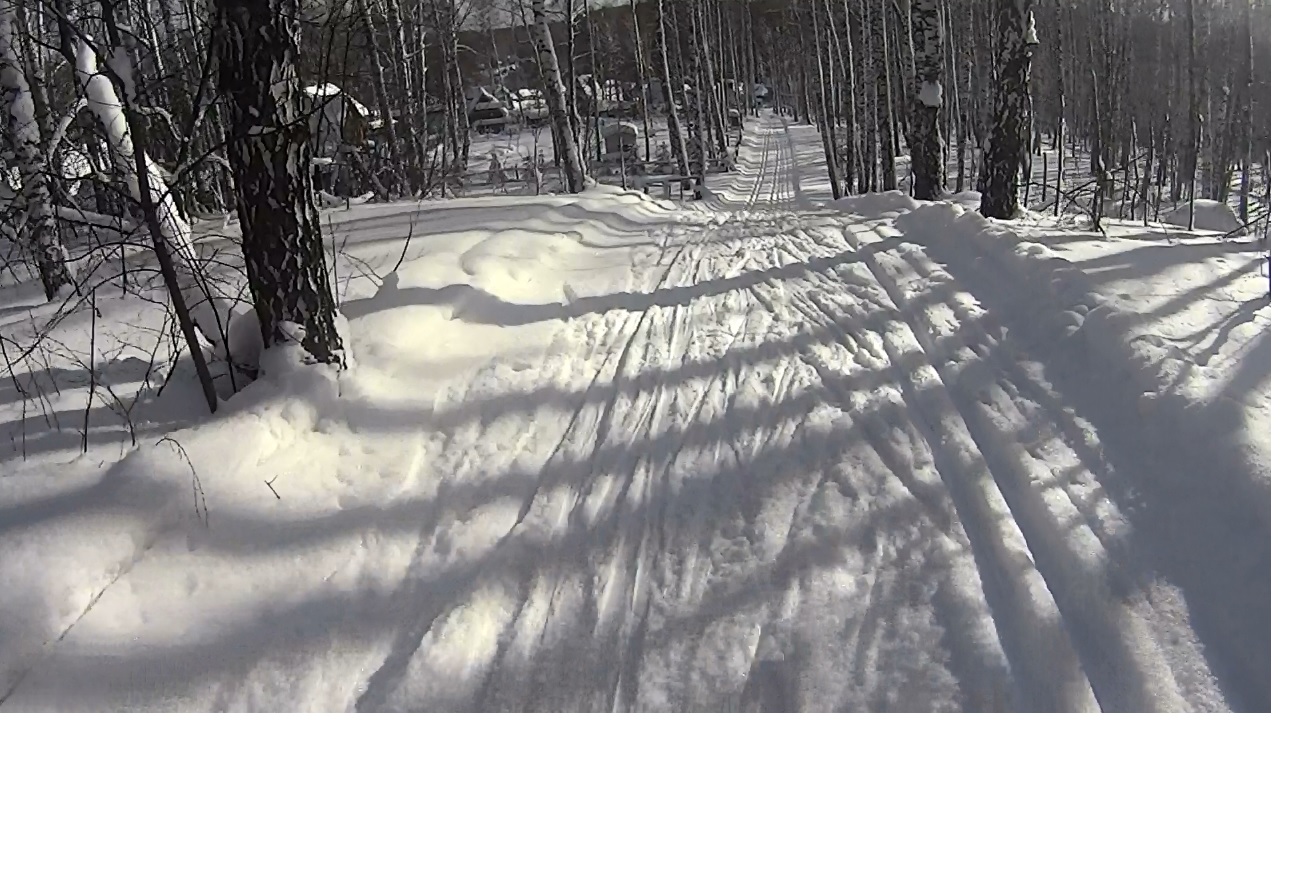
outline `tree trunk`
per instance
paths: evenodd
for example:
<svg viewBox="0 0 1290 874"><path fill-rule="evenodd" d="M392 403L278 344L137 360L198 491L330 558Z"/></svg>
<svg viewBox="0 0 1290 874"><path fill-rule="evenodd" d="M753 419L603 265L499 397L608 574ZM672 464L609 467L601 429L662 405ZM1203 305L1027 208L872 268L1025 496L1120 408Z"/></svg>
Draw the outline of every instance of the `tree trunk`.
<svg viewBox="0 0 1290 874"><path fill-rule="evenodd" d="M711 59L710 43L707 34L711 20L703 14L703 7L694 4L692 18L697 56L698 78L696 85L707 95L708 111L708 120L714 132L713 138L717 160L723 168L729 168L730 162L726 133L725 102L722 95L724 89L716 80Z"/></svg>
<svg viewBox="0 0 1290 874"><path fill-rule="evenodd" d="M914 197L921 200L936 200L942 195L942 147L938 117L942 101L941 73L943 65L938 0L911 0L909 23L913 40L913 55L916 79L914 92L910 97L911 162L914 175Z"/></svg>
<svg viewBox="0 0 1290 874"><path fill-rule="evenodd" d="M666 106L670 146L675 166L680 175L688 176L690 171L686 146L677 109L671 75L671 65L669 59L668 36L666 23L669 11L667 0L658 0L659 30L659 39L662 67L662 81L663 95Z"/></svg>
<svg viewBox="0 0 1290 874"><path fill-rule="evenodd" d="M381 59L369 6L369 0L359 0L358 8L364 33L369 45L370 59L373 66L373 83L382 124L382 134L386 142L392 164L392 183L388 192L395 197L405 192L406 181L400 160L399 145L395 128L386 80L386 75Z"/></svg>
<svg viewBox="0 0 1290 874"><path fill-rule="evenodd" d="M220 64L219 84L230 103L229 159L238 192L237 202L248 279L264 345L297 340L315 362L346 367L346 355L337 328L337 309L328 273L310 173L309 127L303 112L297 75L300 0L216 0L214 25Z"/></svg>
<svg viewBox="0 0 1290 874"><path fill-rule="evenodd" d="M1188 166L1188 230L1194 230L1195 191L1198 160L1201 142L1201 129L1200 106L1197 79L1196 36L1195 31L1195 0L1187 0L1188 66L1189 114L1190 134Z"/></svg>
<svg viewBox="0 0 1290 874"><path fill-rule="evenodd" d="M981 211L986 217L1004 219L1014 218L1018 208L1017 194L1018 174L1029 147L1026 122L1032 58L1037 41L1033 11L1034 0L997 0L998 20L998 55L999 73L994 95L994 124L986 157L986 185L982 192Z"/></svg>
<svg viewBox="0 0 1290 874"><path fill-rule="evenodd" d="M557 135L557 147L562 150L561 159L567 187L570 193L581 193L587 186L585 168L567 109L569 104L560 72L556 51L547 16L544 0L532 0L538 64L542 72L553 132Z"/></svg>
<svg viewBox="0 0 1290 874"><path fill-rule="evenodd" d="M15 204L26 211L25 230L47 300L52 301L70 292L74 282L67 265L68 255L59 238L50 182L42 158L41 139L34 102L18 51L14 3L0 0L0 97L3 101L7 129L20 179Z"/></svg>
<svg viewBox="0 0 1290 874"><path fill-rule="evenodd" d="M565 59L567 67L567 111L570 129L573 133L575 145L581 132L581 119L577 100L578 90L576 67L576 38L577 32L575 24L574 0L564 0L564 15L567 28L566 55Z"/></svg>
<svg viewBox="0 0 1290 874"><path fill-rule="evenodd" d="M1250 5L1253 0L1240 0L1242 8L1242 50L1244 57L1244 91L1242 97L1244 115L1243 119L1241 173L1239 193L1239 218L1243 225L1249 223L1250 177L1252 154L1254 115L1253 107L1254 95L1254 63Z"/></svg>
<svg viewBox="0 0 1290 874"><path fill-rule="evenodd" d="M881 190L886 191L896 190L898 186L895 165L895 157L898 151L891 94L891 83L890 42L884 0L867 0L868 27L874 49L869 60L869 74L873 80L877 109L877 127L881 159Z"/></svg>
<svg viewBox="0 0 1290 874"><path fill-rule="evenodd" d="M822 45L818 17L818 0L808 0L811 4L811 21L816 68L819 81L819 111L817 117L817 123L822 135L826 165L833 197L836 201L842 196L836 152L835 120L830 98L832 88L831 69L826 73L822 53L830 50L827 44Z"/></svg>
<svg viewBox="0 0 1290 874"><path fill-rule="evenodd" d="M633 34L634 59L636 64L639 93L639 105L642 117L644 137L644 158L645 162L650 162L650 151L651 131L649 105L647 66L645 62L643 45L638 14L637 0L631 0L631 11Z"/></svg>

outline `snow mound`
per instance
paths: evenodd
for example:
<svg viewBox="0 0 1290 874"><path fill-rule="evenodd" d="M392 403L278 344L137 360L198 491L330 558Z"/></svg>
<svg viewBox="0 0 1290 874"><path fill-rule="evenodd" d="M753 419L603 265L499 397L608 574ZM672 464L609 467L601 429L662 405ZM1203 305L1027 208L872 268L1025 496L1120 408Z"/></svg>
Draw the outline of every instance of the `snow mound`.
<svg viewBox="0 0 1290 874"><path fill-rule="evenodd" d="M1195 203L1194 230L1224 233L1229 233L1237 230L1242 224L1229 204L1207 199L1197 199ZM1161 214L1161 219L1163 223L1178 227L1187 228L1190 208L1186 202L1179 206Z"/></svg>
<svg viewBox="0 0 1290 874"><path fill-rule="evenodd" d="M649 288L648 275L627 289L621 276L634 276L633 254L656 239L661 222L675 213L675 206L609 185L577 196L476 198L424 208L409 216L382 205L333 216L332 234L342 242L337 259L337 283L341 290L342 310L351 320L355 357L367 379L394 385L408 385L409 376L435 381L492 360L539 353L579 300ZM409 228L413 234L403 252Z"/></svg>

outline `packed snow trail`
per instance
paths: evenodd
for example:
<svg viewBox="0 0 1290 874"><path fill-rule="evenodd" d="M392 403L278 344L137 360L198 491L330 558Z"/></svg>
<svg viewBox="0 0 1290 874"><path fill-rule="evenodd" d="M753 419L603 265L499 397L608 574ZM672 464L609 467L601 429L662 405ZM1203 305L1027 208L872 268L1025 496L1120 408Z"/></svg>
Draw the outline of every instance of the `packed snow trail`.
<svg viewBox="0 0 1290 874"><path fill-rule="evenodd" d="M801 172L815 132L770 118L750 128L736 174L712 179L705 203L620 224L624 239L599 241L585 280L564 280L558 299L507 300L469 283L422 290L397 270L348 306L357 359L372 372L327 409L304 409L253 464L287 482L312 474L325 483L306 513L286 525L264 509L140 548L121 579L11 692L5 707L429 710L1214 710L1263 707L1259 644L1245 639L1258 604L1205 623L1191 615L1193 590L1162 571L1161 542L1139 519L1164 509L1133 504L1154 493L1113 463L1098 433L991 308L1007 259L979 249L951 205L916 206L901 195L872 196L836 206L819 202L820 179ZM443 338L466 363L447 373L409 375L399 332L427 306L468 334ZM261 607L229 610L217 624L195 604L235 574L252 575ZM167 613L190 632L139 644L138 628ZM491 342L515 348L488 360L470 359L471 347ZM183 593L172 585L178 562L190 581Z"/></svg>

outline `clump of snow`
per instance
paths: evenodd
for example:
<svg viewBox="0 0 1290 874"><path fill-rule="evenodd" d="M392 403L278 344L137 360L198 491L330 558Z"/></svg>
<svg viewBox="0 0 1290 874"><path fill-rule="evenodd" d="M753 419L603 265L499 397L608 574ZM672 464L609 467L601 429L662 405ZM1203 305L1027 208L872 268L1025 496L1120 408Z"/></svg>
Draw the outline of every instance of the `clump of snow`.
<svg viewBox="0 0 1290 874"><path fill-rule="evenodd" d="M1039 44L1035 18L1033 11L1026 11L1025 30L1023 39L1026 44L1033 46ZM1018 11L1021 12L1023 8L1022 0L1016 0Z"/></svg>
<svg viewBox="0 0 1290 874"><path fill-rule="evenodd" d="M942 86L939 82L921 81L917 99L925 106L930 107L938 107L942 106L943 100L943 91Z"/></svg>

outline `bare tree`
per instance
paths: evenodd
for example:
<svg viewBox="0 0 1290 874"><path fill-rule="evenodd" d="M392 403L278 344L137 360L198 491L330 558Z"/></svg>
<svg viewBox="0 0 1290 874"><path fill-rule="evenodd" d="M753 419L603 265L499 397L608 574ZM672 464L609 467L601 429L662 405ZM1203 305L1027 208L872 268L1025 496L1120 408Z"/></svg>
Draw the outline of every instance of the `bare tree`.
<svg viewBox="0 0 1290 874"><path fill-rule="evenodd" d="M997 61L999 68L994 95L994 123L986 156L986 185L982 192L981 213L989 218L1011 219L1018 210L1017 188L1019 171L1028 148L1027 125L1031 64L1034 48L1038 43L1033 12L1033 0L999 0L996 4L998 38Z"/></svg>
<svg viewBox="0 0 1290 874"><path fill-rule="evenodd" d="M659 39L662 67L661 72L663 96L667 116L670 148L677 171L682 175L689 175L688 155L679 119L669 57L667 21L669 14L669 3L665 0L658 0L659 32Z"/></svg>
<svg viewBox="0 0 1290 874"><path fill-rule="evenodd" d="M11 0L0 0L0 98L20 180L17 190L16 206L25 213L24 227L46 297L51 301L67 294L74 284L67 265L68 255L60 240L46 165L41 144L42 139L32 90L25 74L17 43L16 4Z"/></svg>
<svg viewBox="0 0 1290 874"><path fill-rule="evenodd" d="M264 344L297 340L316 362L345 366L345 352L336 325L337 309L328 273L310 174L311 160L309 130L301 105L297 67L300 0L215 0L215 17L221 88L229 99L230 132L229 159L238 190L238 209L247 274Z"/></svg>
<svg viewBox="0 0 1290 874"><path fill-rule="evenodd" d="M538 62L541 69L556 147L560 150L567 188L572 193L579 193L588 187L585 166L568 110L569 102L561 75L555 46L547 16L545 0L531 0L536 36Z"/></svg>

